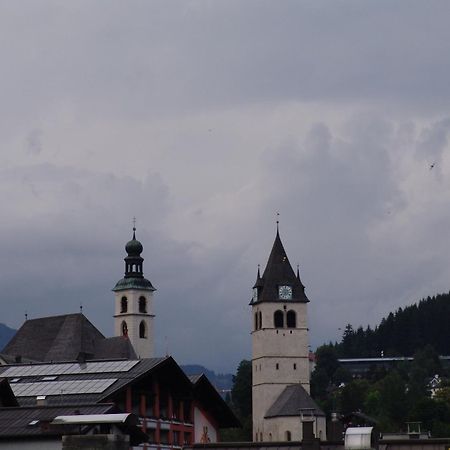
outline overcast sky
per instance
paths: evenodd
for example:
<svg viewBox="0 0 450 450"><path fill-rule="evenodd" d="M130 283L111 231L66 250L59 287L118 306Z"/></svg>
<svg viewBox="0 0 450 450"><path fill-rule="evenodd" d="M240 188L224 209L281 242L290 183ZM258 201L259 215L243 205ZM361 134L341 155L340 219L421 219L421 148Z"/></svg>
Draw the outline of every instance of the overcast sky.
<svg viewBox="0 0 450 450"><path fill-rule="evenodd" d="M218 371L234 371L241 358L251 358L249 302L258 264L265 266L275 235L276 211L280 213L280 234L293 267L298 263L309 302L310 339L312 347L339 338L345 325L374 325L390 311L430 295L450 291L450 2L428 0L194 1L0 1L0 193L1 199L0 250L1 322L19 328L26 312L31 317L78 312L82 302L85 315L107 336L113 333L113 294L110 289L123 274L124 245L131 236L132 216L137 216L137 235L144 246L144 273L158 289L155 296L157 353L170 353L181 363L199 363Z"/></svg>

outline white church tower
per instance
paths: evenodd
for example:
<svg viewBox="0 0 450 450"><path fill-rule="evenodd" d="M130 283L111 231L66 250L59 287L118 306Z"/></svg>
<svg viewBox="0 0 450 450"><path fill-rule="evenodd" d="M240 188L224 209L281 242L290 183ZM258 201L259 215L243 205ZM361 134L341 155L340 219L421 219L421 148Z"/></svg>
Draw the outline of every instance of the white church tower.
<svg viewBox="0 0 450 450"><path fill-rule="evenodd" d="M277 234L267 264L262 276L258 268L256 283L253 288L253 297L251 302L253 322L252 337L252 390L253 440L258 441L280 441L301 440L303 436L302 420L307 416L314 418L315 436L325 438L325 416L309 395L310 387L309 348L307 316L307 297L297 269L296 275L289 261L280 238L277 223Z"/></svg>
<svg viewBox="0 0 450 450"><path fill-rule="evenodd" d="M113 289L115 296L115 313L114 317L115 325L115 336L123 336L129 339L136 353L139 358L149 358L154 356L154 324L153 303L153 293L156 289L153 286L150 281L143 277L143 263L144 259L140 256L143 250L143 246L135 237L136 228L133 226L133 239L126 244L125 249L128 255L124 258L125 264L125 276L117 283Z"/></svg>

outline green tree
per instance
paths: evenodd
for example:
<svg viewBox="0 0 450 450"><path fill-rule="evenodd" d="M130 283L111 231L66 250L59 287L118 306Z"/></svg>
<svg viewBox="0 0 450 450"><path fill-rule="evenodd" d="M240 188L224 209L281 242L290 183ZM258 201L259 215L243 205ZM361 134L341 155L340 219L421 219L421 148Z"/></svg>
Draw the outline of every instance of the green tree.
<svg viewBox="0 0 450 450"><path fill-rule="evenodd" d="M237 413L240 418L244 418L252 415L252 366L251 361L246 360L242 360L239 365L235 376L233 376L233 387L231 392L232 402L235 407Z"/></svg>

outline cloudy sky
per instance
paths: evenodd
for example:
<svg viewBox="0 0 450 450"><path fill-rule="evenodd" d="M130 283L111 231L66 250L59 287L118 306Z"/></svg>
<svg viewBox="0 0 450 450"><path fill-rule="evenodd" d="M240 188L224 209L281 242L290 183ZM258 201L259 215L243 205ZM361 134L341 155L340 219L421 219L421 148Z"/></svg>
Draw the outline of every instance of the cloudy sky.
<svg viewBox="0 0 450 450"><path fill-rule="evenodd" d="M80 308L107 335L113 335L113 295L110 290L123 273L124 244L131 237L132 217L137 216L138 237L144 245L145 274L158 289L155 299L158 353L170 352L181 363L200 363L219 371L234 371L239 361L250 356L250 313L248 305L258 263L264 267L275 236L276 211L280 213L280 233L292 265L299 264L308 297L311 347L339 337L345 324L374 325L391 310L450 289L450 39L449 1L317 0L113 1L0 1L0 196L1 200L0 247L1 322L19 328L26 312L31 317L77 312Z"/></svg>

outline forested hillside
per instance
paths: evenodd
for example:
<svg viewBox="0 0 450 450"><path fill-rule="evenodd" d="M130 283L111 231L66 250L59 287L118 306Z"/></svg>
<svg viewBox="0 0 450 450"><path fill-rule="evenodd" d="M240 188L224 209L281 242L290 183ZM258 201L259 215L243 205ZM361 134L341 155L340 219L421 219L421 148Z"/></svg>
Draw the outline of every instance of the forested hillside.
<svg viewBox="0 0 450 450"><path fill-rule="evenodd" d="M450 374L446 368L442 366L438 355L450 355L450 294L442 294L422 300L417 304L399 309L382 320L375 329L358 327L355 331L351 325L347 325L340 343L324 345L316 349L316 366L311 379L311 391L313 396L328 414L334 411L345 415L355 411L361 411L375 419L382 431L396 431L404 429L406 421L421 421L424 429L431 432L434 437L450 436ZM339 363L338 358L375 357L382 356L414 356L413 362L402 362L389 369L384 367L371 370L362 378L353 376Z"/></svg>
<svg viewBox="0 0 450 450"><path fill-rule="evenodd" d="M391 356L412 356L419 349L430 344L438 354L443 355L450 355L450 292L421 300L418 304L399 309L385 317L375 329L359 327L355 330L351 325L347 325L340 343L335 345L337 356L341 358L362 357Z"/></svg>

